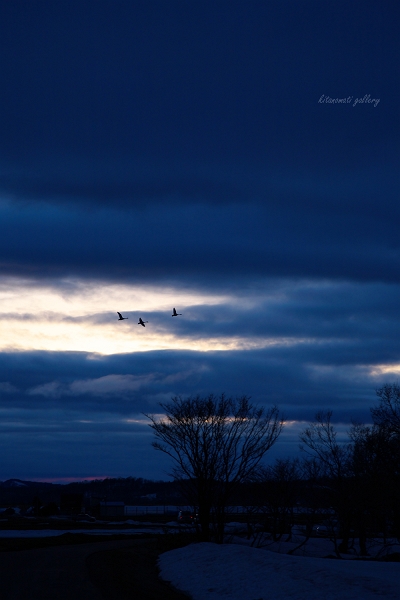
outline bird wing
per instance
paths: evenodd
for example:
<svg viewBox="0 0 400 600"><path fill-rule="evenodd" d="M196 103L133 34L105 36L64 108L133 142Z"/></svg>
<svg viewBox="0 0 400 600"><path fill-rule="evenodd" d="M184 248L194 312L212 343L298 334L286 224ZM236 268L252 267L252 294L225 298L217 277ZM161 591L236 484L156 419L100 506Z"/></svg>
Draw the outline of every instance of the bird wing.
<svg viewBox="0 0 400 600"><path fill-rule="evenodd" d="M118 314L120 319L122 319L122 317L121 312L120 314L117 310L117 314Z"/></svg>

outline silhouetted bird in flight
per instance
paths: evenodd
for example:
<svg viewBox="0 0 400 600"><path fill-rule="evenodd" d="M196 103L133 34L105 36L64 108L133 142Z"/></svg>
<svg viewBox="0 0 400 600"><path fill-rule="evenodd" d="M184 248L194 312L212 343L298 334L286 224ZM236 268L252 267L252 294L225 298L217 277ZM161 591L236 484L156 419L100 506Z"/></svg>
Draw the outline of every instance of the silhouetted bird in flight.
<svg viewBox="0 0 400 600"><path fill-rule="evenodd" d="M182 316L182 313L177 313L175 308L173 308L173 314L170 316L180 316L178 315Z"/></svg>
<svg viewBox="0 0 400 600"><path fill-rule="evenodd" d="M117 320L123 320L128 319L127 317L123 317L120 312L117 311L118 316L119 314L119 319Z"/></svg>
<svg viewBox="0 0 400 600"><path fill-rule="evenodd" d="M143 325L141 326L145 327L145 323L148 323L148 321L145 321L145 322L141 319L143 318L139 318L139 320L138 324Z"/></svg>

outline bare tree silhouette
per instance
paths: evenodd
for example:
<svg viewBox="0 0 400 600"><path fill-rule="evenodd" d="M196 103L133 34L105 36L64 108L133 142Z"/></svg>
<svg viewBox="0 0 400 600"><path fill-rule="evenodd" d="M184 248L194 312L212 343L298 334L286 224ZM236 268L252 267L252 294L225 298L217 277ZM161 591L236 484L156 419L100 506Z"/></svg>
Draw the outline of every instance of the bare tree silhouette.
<svg viewBox="0 0 400 600"><path fill-rule="evenodd" d="M217 543L223 543L226 506L236 487L248 478L258 465L265 454L278 438L283 426L283 421L276 406L269 409L252 405L247 395L236 399L211 395L203 399L199 396L186 398L174 397L169 404L159 404L165 412L165 417L157 418L153 415L146 415L151 421L150 427L154 430L157 441L153 442L154 447L170 456L175 461L175 467L171 474L186 487L198 509L200 530L203 540L210 540L210 525L214 520Z"/></svg>

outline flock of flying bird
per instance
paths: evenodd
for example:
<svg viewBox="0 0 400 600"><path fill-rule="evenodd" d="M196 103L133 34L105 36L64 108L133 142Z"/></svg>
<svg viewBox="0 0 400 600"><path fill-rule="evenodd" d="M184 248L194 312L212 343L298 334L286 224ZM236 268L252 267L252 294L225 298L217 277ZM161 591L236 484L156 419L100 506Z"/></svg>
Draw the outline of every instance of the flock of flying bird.
<svg viewBox="0 0 400 600"><path fill-rule="evenodd" d="M143 325L141 326L145 327L145 323L148 323L148 321L143 321L142 318L139 318L138 325ZM175 308L173 308L173 314L171 315L172 317L177 316L182 316L182 313L177 313ZM127 317L123 317L120 312L117 311L118 316L119 316L118 320L125 320L129 318Z"/></svg>

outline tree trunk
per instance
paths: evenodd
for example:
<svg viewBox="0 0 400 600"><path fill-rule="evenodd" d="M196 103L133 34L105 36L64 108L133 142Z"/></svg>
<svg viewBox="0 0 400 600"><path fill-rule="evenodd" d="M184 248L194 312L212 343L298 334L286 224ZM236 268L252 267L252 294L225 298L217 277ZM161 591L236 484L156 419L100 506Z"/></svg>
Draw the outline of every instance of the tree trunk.
<svg viewBox="0 0 400 600"><path fill-rule="evenodd" d="M367 540L366 533L365 525L361 525L359 531L360 556L367 556L367 548L366 544Z"/></svg>

